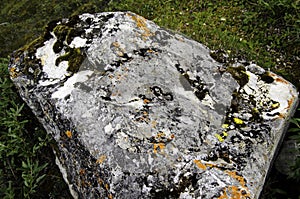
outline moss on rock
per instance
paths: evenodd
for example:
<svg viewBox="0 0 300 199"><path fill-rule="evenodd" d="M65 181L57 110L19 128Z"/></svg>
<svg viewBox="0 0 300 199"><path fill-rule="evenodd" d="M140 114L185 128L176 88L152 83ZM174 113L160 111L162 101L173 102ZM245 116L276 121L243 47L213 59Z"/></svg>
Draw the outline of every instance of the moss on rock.
<svg viewBox="0 0 300 199"><path fill-rule="evenodd" d="M68 66L67 71L75 73L76 71L77 73L82 63L86 57L86 55L84 51L79 48L69 48L67 53L61 56L56 59L56 65L60 65L58 64L63 61L68 61Z"/></svg>
<svg viewBox="0 0 300 199"><path fill-rule="evenodd" d="M249 80L249 76L247 75L245 67L240 65L241 66L234 67L236 66L231 66L227 67L226 71L232 75L234 79L238 82L241 87L242 87L246 84L247 84Z"/></svg>

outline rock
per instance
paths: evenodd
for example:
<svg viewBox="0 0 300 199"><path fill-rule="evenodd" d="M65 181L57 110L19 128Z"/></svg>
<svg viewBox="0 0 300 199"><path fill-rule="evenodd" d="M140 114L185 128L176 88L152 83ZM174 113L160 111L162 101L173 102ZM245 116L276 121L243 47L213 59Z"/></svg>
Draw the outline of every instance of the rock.
<svg viewBox="0 0 300 199"><path fill-rule="evenodd" d="M59 166L74 198L258 198L274 155L287 127L289 119L295 110L298 99L294 86L276 74L267 71L254 64L236 63L227 65L219 63L212 58L208 48L182 35L162 29L152 22L130 12L86 14L49 23L44 35L13 54L9 66L10 75L20 94L56 142L55 152Z"/></svg>

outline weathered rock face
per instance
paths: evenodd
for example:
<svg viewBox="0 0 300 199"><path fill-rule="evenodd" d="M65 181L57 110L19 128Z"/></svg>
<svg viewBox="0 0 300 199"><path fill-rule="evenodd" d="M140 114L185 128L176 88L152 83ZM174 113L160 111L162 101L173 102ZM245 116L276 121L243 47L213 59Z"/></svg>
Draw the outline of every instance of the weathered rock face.
<svg viewBox="0 0 300 199"><path fill-rule="evenodd" d="M148 20L129 12L125 13L115 13L86 14L50 23L44 35L29 45L13 54L9 67L11 77L23 98L33 110L48 132L57 142L56 154L57 160L74 197L83 198L258 198L277 147L281 140L286 128L288 119L293 112L297 102L297 93L292 85L280 77L253 64L241 64L223 65L214 60L206 47L181 35L164 30Z"/></svg>

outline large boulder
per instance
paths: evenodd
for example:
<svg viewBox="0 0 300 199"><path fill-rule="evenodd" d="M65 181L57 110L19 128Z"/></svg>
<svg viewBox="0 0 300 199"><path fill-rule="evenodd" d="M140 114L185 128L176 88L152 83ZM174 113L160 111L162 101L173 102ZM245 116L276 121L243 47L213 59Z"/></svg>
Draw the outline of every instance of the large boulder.
<svg viewBox="0 0 300 199"><path fill-rule="evenodd" d="M294 112L298 99L295 87L281 77L254 64L241 63L223 64L219 63L212 58L207 47L182 35L161 28L155 24L133 13L116 12L112 13L86 14L49 23L44 35L13 54L9 65L10 75L20 94L56 142L55 152L57 162L74 198L258 198L274 156L285 132L290 116Z"/></svg>

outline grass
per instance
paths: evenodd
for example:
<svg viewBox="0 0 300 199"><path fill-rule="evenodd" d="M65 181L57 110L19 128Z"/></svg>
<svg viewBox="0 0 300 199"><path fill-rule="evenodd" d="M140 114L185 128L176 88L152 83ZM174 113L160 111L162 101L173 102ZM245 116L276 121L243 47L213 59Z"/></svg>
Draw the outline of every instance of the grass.
<svg viewBox="0 0 300 199"><path fill-rule="evenodd" d="M300 90L300 60L299 56L300 46L300 5L299 0L271 0L267 1L261 0L230 0L226 1L212 0L207 1L197 0L167 0L163 1L155 0L114 0L107 4L110 0L67 0L63 2L55 0L38 1L34 0L3 0L0 5L0 40L5 42L0 43L0 61L0 90L1 94L0 101L0 153L1 157L0 168L0 198L71 198L54 162L54 157L51 151L51 140L35 119L30 110L21 100L9 79L7 70L8 56L12 51L24 45L41 34L45 25L52 20L86 12L115 11L131 11L141 15L163 27L180 32L206 45L211 49L221 53L226 52L229 56L226 61L231 62L236 58L254 62L283 76L294 84ZM298 157L291 174L283 175L273 169L264 191L262 198L292 198L300 195L299 190L285 184L295 184L300 178L299 173L300 161ZM299 110L293 121L293 125L288 135L300 144L299 125Z"/></svg>
<svg viewBox="0 0 300 199"><path fill-rule="evenodd" d="M9 78L9 76L7 68L8 60L2 58L0 61L0 122L0 180L0 198L10 199L11 198L48 198L49 194L56 196L58 192L69 197L66 186L63 181L60 173L54 162L54 157L50 148L51 140L30 111L30 109L23 103ZM45 188L50 185L52 185L52 187ZM54 186L55 183L59 186Z"/></svg>

